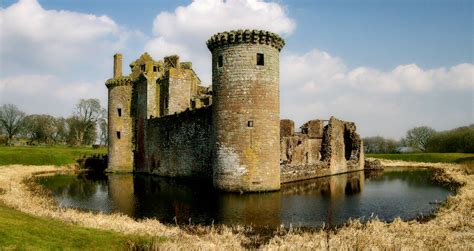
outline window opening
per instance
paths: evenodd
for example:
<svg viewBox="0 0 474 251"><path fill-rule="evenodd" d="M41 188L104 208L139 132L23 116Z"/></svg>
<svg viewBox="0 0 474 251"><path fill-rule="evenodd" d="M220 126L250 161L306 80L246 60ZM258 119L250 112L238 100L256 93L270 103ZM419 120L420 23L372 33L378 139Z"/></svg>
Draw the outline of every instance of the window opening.
<svg viewBox="0 0 474 251"><path fill-rule="evenodd" d="M264 54L260 53L257 53L257 65L263 66L264 64Z"/></svg>
<svg viewBox="0 0 474 251"><path fill-rule="evenodd" d="M117 109L118 113L118 116L121 117L122 113L122 112L121 108L119 108Z"/></svg>
<svg viewBox="0 0 474 251"><path fill-rule="evenodd" d="M115 132L117 133L117 138L120 139L121 137L121 132L119 131Z"/></svg>
<svg viewBox="0 0 474 251"><path fill-rule="evenodd" d="M222 67L223 65L223 57L224 56L220 55L218 57L218 67Z"/></svg>
<svg viewBox="0 0 474 251"><path fill-rule="evenodd" d="M247 124L248 127L253 127L253 121L251 120L249 120Z"/></svg>

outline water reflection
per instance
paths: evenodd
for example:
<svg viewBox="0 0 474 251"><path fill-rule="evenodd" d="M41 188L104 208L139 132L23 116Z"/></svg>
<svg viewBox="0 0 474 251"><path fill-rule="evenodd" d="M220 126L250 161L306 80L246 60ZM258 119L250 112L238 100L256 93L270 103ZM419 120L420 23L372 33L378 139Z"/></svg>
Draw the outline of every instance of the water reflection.
<svg viewBox="0 0 474 251"><path fill-rule="evenodd" d="M252 225L276 227L282 225L320 226L324 223L329 225L342 224L350 218L369 217L373 212L384 220L390 220L398 216L405 218L413 218L421 213L426 214L433 210L432 201L445 199L448 194L447 190L429 182L429 172L425 170L393 170L375 174L370 172L366 177L363 171L286 184L282 185L281 191L272 193L238 194L222 193L213 189L209 182L178 180L147 175L121 175L93 176L88 174L76 176L68 175L60 175L39 178L39 182L52 191L60 206L107 212L120 212L136 218L157 218L164 222L211 224L211 223Z"/></svg>
<svg viewBox="0 0 474 251"><path fill-rule="evenodd" d="M110 175L106 177L108 182L108 191L110 200L112 201L115 209L129 216L133 216L135 212L135 207L134 182L133 175Z"/></svg>

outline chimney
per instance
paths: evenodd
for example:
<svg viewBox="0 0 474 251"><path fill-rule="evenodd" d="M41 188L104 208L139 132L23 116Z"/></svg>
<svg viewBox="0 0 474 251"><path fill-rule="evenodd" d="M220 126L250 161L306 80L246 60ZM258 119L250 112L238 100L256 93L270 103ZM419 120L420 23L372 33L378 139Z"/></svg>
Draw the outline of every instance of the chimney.
<svg viewBox="0 0 474 251"><path fill-rule="evenodd" d="M121 77L122 75L122 54L117 53L117 54L114 55L114 62L113 77L116 78Z"/></svg>

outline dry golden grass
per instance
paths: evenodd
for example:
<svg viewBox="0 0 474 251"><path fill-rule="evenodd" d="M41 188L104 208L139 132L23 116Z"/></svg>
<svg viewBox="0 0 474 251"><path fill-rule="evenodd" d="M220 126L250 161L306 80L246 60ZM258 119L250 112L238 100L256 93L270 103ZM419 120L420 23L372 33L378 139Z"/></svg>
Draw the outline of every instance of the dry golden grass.
<svg viewBox="0 0 474 251"><path fill-rule="evenodd" d="M323 249L344 250L362 249L383 250L424 250L439 249L462 250L474 250L474 177L471 166L464 166L452 164L433 164L393 161L383 161L384 166L430 167L436 170L435 177L437 181L460 186L456 195L449 197L444 205L436 213L434 218L424 223L415 220L406 222L398 219L390 223L382 222L376 219L366 223L361 223L357 220L350 222L345 226L335 230L312 230L286 229L271 231L264 234L248 227L202 226L181 227L165 225L155 220L135 220L127 216L116 214L106 214L81 212L73 209L59 209L48 196L38 193L38 189L32 189L23 181L39 173L71 171L68 167L59 168L52 166L25 166L13 165L0 168L0 200L7 205L16 209L33 215L58 219L82 226L115 231L127 234L149 236L150 240L147 244L140 243L138 247L130 243L131 248L152 250L171 249L198 249L237 250L256 247L267 250Z"/></svg>

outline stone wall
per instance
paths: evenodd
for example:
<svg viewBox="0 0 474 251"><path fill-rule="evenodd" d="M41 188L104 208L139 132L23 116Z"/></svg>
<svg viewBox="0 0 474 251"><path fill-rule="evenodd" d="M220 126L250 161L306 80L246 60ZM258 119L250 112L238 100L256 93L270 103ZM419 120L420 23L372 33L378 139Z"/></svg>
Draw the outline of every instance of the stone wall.
<svg viewBox="0 0 474 251"><path fill-rule="evenodd" d="M118 77L107 81L108 93L108 167L107 171L112 172L133 172L133 145L132 141L133 137L133 124L131 104L132 102L132 83L129 77Z"/></svg>
<svg viewBox="0 0 474 251"><path fill-rule="evenodd" d="M214 118L213 123L216 142L213 164L214 170L214 185L221 190L232 191L259 191L278 190L280 186L279 143L279 49L270 43L265 43L265 37L256 33L248 33L248 38L242 30L226 33L218 34L208 41L208 48L212 51L213 107ZM257 54L263 54L263 65L257 65ZM238 39L245 39L249 38L248 42ZM255 43L249 39L255 39Z"/></svg>
<svg viewBox="0 0 474 251"><path fill-rule="evenodd" d="M203 108L148 120L147 125L147 137L146 150L147 154L145 168L139 171L170 177L180 177L211 178L212 172L211 165L212 145L212 107Z"/></svg>
<svg viewBox="0 0 474 251"><path fill-rule="evenodd" d="M347 122L339 120L331 116L327 128L325 128L323 138L324 138L321 153L323 161L329 163L331 170L331 174L335 174L350 171L363 169L364 165L364 157L362 141L356 131L356 125L352 122Z"/></svg>
<svg viewBox="0 0 474 251"><path fill-rule="evenodd" d="M355 123L342 121L332 117L324 127L325 120L311 120L301 126L301 133L290 132L288 131L292 121L282 120L281 125L281 131L285 132L280 140L281 176L281 182L283 183L348 172L358 170L362 170L364 165L364 157L361 139L356 132Z"/></svg>

